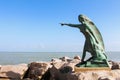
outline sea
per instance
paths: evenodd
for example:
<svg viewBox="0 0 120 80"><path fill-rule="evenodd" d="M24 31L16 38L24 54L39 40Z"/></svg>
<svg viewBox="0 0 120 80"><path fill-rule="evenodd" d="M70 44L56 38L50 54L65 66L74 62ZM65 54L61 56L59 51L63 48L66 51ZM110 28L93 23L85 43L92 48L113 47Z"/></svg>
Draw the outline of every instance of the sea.
<svg viewBox="0 0 120 80"><path fill-rule="evenodd" d="M75 58L73 57L79 55L81 58L82 52L0 52L0 65L9 65L22 64L23 63L28 64L32 62L41 61L46 62L47 61L51 61L51 59L56 58L60 58L66 56L71 58ZM120 62L120 52L106 52L106 54L108 58L108 60L117 61L115 62ZM86 53L88 59L90 56L89 52L87 55Z"/></svg>

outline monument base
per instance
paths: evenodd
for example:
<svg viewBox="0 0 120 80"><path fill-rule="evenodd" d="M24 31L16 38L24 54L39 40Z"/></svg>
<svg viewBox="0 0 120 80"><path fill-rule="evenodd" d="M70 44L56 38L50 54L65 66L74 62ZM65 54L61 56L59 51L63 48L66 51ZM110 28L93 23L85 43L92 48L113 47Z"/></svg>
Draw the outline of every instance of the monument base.
<svg viewBox="0 0 120 80"><path fill-rule="evenodd" d="M108 71L112 70L108 67L77 67L75 66L74 70L76 71L74 72L79 72L92 71L98 71L105 70L106 71L107 70Z"/></svg>
<svg viewBox="0 0 120 80"><path fill-rule="evenodd" d="M75 72L89 71L93 71L106 70L110 71L111 70L109 66L108 61L85 61L87 62L82 62L77 64L75 67Z"/></svg>
<svg viewBox="0 0 120 80"><path fill-rule="evenodd" d="M78 67L109 67L108 61L87 61L79 63L75 66Z"/></svg>

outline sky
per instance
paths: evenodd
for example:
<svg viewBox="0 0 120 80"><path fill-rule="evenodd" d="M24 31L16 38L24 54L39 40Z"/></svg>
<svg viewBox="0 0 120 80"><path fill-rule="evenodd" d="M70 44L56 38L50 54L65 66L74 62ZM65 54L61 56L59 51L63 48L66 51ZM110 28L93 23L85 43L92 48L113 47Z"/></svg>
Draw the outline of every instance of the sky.
<svg viewBox="0 0 120 80"><path fill-rule="evenodd" d="M78 16L79 14L83 14L89 17L95 24L100 31L102 35L104 42L106 52L107 51L120 51L120 0L70 0L0 0L0 51L19 52L79 52L83 50L85 40L84 35L78 30L80 29L73 28L66 26L61 26L60 23L67 23L80 24L78 20Z"/></svg>

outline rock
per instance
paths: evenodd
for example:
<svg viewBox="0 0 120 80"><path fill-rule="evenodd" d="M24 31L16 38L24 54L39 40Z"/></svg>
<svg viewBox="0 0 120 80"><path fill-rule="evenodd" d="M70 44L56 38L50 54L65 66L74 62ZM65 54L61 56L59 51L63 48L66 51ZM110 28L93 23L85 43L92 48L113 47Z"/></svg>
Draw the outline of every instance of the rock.
<svg viewBox="0 0 120 80"><path fill-rule="evenodd" d="M42 79L41 78L48 69L48 68L52 67L51 66L50 62L33 62L31 63L30 63L29 67L24 77L24 78L28 78L36 80L38 79Z"/></svg>
<svg viewBox="0 0 120 80"><path fill-rule="evenodd" d="M74 56L74 59L81 60L80 56Z"/></svg>
<svg viewBox="0 0 120 80"><path fill-rule="evenodd" d="M69 62L67 61L68 62L65 61L59 62L55 64L54 63L52 68L50 68L50 75L51 75L50 79L53 80L72 80L73 78L72 77L76 78L73 76L72 75L71 79L66 79L69 78L71 73L73 73L74 69L74 67L77 63L73 61L74 59L73 60ZM69 76L69 77L68 78L68 76ZM44 79L43 78L43 80L44 80ZM48 80L49 80L49 79L48 78Z"/></svg>
<svg viewBox="0 0 120 80"><path fill-rule="evenodd" d="M120 76L119 78L116 78L116 80L120 80Z"/></svg>
<svg viewBox="0 0 120 80"><path fill-rule="evenodd" d="M117 80L113 78L108 76L104 76L97 79L100 80Z"/></svg>
<svg viewBox="0 0 120 80"><path fill-rule="evenodd" d="M68 57L63 57L59 59L55 59L55 62L57 62L52 64L53 66L54 67L64 73L64 72L67 73L65 72L70 72L74 71L74 66L81 61L75 59L71 59ZM53 60L52 59L52 61L53 61ZM53 71L54 71L54 70L53 69Z"/></svg>
<svg viewBox="0 0 120 80"><path fill-rule="evenodd" d="M65 57L60 58L60 60L65 61L69 61L67 62L72 61L72 59L68 57L65 56Z"/></svg>
<svg viewBox="0 0 120 80"><path fill-rule="evenodd" d="M114 80L118 79L119 76L117 75L118 73L117 71L115 74L111 71L106 71L102 70L104 71L93 71L79 72L75 72L64 74L63 73L60 77L65 77L61 79L61 78L58 79L60 80ZM116 75L116 73L117 73L117 74Z"/></svg>
<svg viewBox="0 0 120 80"><path fill-rule="evenodd" d="M111 63L111 68L112 70L116 69L120 69L120 63L119 62L109 61L110 65Z"/></svg>
<svg viewBox="0 0 120 80"><path fill-rule="evenodd" d="M109 62L111 66L111 70L101 70L83 71L75 72L74 69L76 64L80 63L80 61L81 61L79 57L77 56L78 57L74 57L74 59L71 59L67 57L64 57L60 59L52 59L51 62L34 62L30 63L28 67L27 66L26 64L16 65L10 65L0 66L1 67L0 72L0 78L1 76L0 80L11 80L9 79L16 80L22 80L20 79L25 80L120 80L119 74L120 75L119 63L117 62L109 61ZM22 79L22 76L24 75L24 79ZM25 73L25 75L23 74Z"/></svg>
<svg viewBox="0 0 120 80"><path fill-rule="evenodd" d="M19 79L17 80L22 79L23 76L27 69L28 69L27 64L20 64L18 65L5 65L1 66L0 73L0 77L3 78L10 79L8 78L13 79Z"/></svg>
<svg viewBox="0 0 120 80"><path fill-rule="evenodd" d="M58 63L63 61L61 60L56 58L52 58L54 59L51 59L51 61L53 64Z"/></svg>
<svg viewBox="0 0 120 80"><path fill-rule="evenodd" d="M70 62L63 62L65 61L58 63L54 64L52 68L49 69L49 76L51 77L47 78L47 75L46 77L47 79L44 80L119 80L120 79L119 74L120 76L120 70L112 70L110 71L106 70L90 71L76 72L74 70L75 62L74 64Z"/></svg>

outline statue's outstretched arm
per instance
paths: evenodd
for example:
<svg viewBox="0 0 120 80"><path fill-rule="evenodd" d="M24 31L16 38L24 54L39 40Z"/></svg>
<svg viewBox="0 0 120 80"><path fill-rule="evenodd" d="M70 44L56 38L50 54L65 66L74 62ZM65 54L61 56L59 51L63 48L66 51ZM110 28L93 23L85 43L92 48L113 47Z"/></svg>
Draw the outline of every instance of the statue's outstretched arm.
<svg viewBox="0 0 120 80"><path fill-rule="evenodd" d="M72 27L76 27L76 28L80 27L80 24L69 24L65 23L61 23L60 22L61 26L66 25Z"/></svg>

